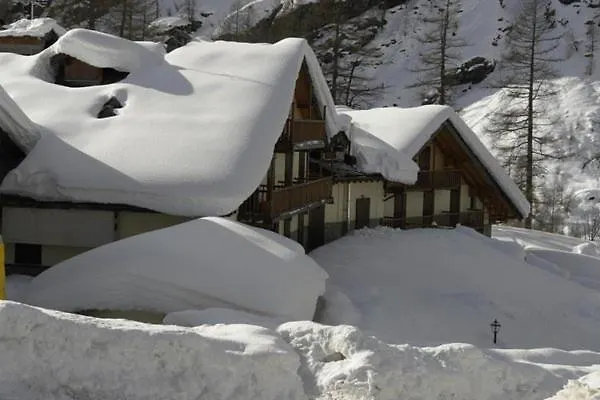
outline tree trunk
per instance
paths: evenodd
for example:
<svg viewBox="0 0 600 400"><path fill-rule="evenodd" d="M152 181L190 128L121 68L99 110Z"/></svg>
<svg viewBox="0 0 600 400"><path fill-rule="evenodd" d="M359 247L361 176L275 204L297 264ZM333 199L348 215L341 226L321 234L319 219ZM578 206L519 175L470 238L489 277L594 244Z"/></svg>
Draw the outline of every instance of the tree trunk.
<svg viewBox="0 0 600 400"><path fill-rule="evenodd" d="M339 74L339 56L341 40L340 41L341 31L340 33L341 27L340 29L339 14L336 18L335 29L335 34L333 46L332 74L331 91L332 97L334 101L337 101L337 90Z"/></svg>
<svg viewBox="0 0 600 400"><path fill-rule="evenodd" d="M535 57L537 26L537 7L534 7L534 15L532 29L529 67L528 98L527 121L527 147L526 170L526 198L530 204L530 212L525 221L525 228L530 229L532 228L532 222L533 218L532 214L533 210L533 143L534 105Z"/></svg>
<svg viewBox="0 0 600 400"><path fill-rule="evenodd" d="M442 28L440 46L441 53L440 62L440 89L439 104L443 105L447 103L446 96L446 82L445 78L446 72L446 61L447 39L449 20L449 14L450 0L446 0L446 9L444 12L443 24Z"/></svg>

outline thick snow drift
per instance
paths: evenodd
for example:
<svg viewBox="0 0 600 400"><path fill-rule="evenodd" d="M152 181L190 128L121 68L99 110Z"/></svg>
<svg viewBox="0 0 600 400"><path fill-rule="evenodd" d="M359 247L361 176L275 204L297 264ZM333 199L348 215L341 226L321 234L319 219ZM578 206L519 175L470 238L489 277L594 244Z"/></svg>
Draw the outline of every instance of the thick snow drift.
<svg viewBox="0 0 600 400"><path fill-rule="evenodd" d="M268 170L274 146L282 131L292 100L296 79L303 61L307 62L315 87L315 94L321 106L327 106L327 129L330 134L337 134L337 114L314 53L302 39L287 39L272 45L223 42L193 42L163 57L143 44L131 42L104 34L80 29L71 31L39 55L28 57L0 53L0 84L31 120L46 131L22 164L5 178L0 188L2 192L23 195L43 200L65 200L128 204L172 214L191 216L225 215L236 209L258 186ZM48 70L52 56L62 51L101 67L110 67L131 72L128 77L119 83L83 88L69 88L46 82L53 76ZM98 119L97 114L111 97L117 98L123 106L115 117ZM252 93L252 102L248 100L244 93Z"/></svg>
<svg viewBox="0 0 600 400"><path fill-rule="evenodd" d="M65 311L94 309L154 311L164 313L214 307L234 308L271 316L292 319L312 319L318 296L324 293L327 274L308 256L282 244L265 231L222 218L203 218L172 227L135 236L97 248L56 265L33 279L26 293L24 301L29 304Z"/></svg>
<svg viewBox="0 0 600 400"><path fill-rule="evenodd" d="M404 231L380 228L372 230L366 229L315 250L311 255L331 276L327 283L346 294L328 290L324 323L343 323L347 314L349 321L386 342L429 345L453 342L464 342L486 347L492 345L490 324L496 317L502 325L499 337L499 347L553 347L567 349L600 349L600 297L597 292L525 262L523 252L481 235L467 228L458 228L454 230L426 229Z"/></svg>
<svg viewBox="0 0 600 400"><path fill-rule="evenodd" d="M464 344L451 344L433 348L420 348L407 345L399 346L388 345L349 326L328 327L306 322L290 322L279 327L278 332L300 354L302 365L300 372L304 379L305 389L309 398L326 399L369 399L386 400L409 399L463 399L467 400L534 399L543 399L547 394L556 392L564 381L538 366L512 362L505 356Z"/></svg>
<svg viewBox="0 0 600 400"><path fill-rule="evenodd" d="M221 399L352 400L442 399L487 400L541 400L556 393L570 379L580 381L570 383L558 394L595 393L600 354L589 352L567 352L550 349L530 350L483 350L469 345L449 344L433 348L388 345L349 326L330 327L308 322L289 322L271 330L248 325L207 325L193 329L135 323L121 320L102 320L40 309L12 302L0 302L0 399L43 399L48 400L125 398L130 399ZM578 398L562 396L556 399Z"/></svg>
<svg viewBox="0 0 600 400"><path fill-rule="evenodd" d="M191 329L160 326L113 320L100 320L38 309L12 302L0 302L0 399L14 399L185 399L305 399L301 381L296 373L299 363L297 354L279 337L266 329L245 325L209 326Z"/></svg>
<svg viewBox="0 0 600 400"><path fill-rule="evenodd" d="M58 24L53 18L37 18L35 19L22 19L7 25L4 30L0 30L0 37L33 37L42 38L52 31L57 35L60 36L66 33L66 30L60 26Z"/></svg>
<svg viewBox="0 0 600 400"><path fill-rule="evenodd" d="M430 105L412 108L404 108L390 107L356 111L350 111L338 110L352 118L352 124L355 128L350 135L354 140L354 130L358 136L354 150L366 172L378 172L391 181L412 184L417 180L418 169L412 159L446 121L450 121L460 136L477 157L483 166L494 179L516 206L523 216L529 215L529 204L519 189L494 157L462 119L449 106ZM401 168L396 167L390 168L385 165L386 159L382 157L373 157L369 155L373 147L384 147L386 146L396 151L398 160L403 158L405 167ZM382 145L378 146L371 145L373 139L366 139L365 132L369 134L380 141ZM381 150L374 153L381 154Z"/></svg>
<svg viewBox="0 0 600 400"><path fill-rule="evenodd" d="M494 226L493 231L493 237L505 243L513 243L519 246L525 259L528 263L544 269L561 277L572 281L591 289L600 290L600 248L597 243L584 241L580 239L563 235L503 226Z"/></svg>

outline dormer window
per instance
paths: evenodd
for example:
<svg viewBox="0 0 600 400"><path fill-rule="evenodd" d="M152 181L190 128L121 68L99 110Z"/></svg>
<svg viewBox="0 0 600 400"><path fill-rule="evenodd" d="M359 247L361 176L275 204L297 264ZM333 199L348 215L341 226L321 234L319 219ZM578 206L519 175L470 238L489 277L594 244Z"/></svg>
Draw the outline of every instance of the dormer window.
<svg viewBox="0 0 600 400"><path fill-rule="evenodd" d="M51 60L56 72L55 77L55 83L65 86L72 87L83 87L115 83L127 77L128 73L115 70L111 68L100 68L86 63L76 58L63 54L59 54Z"/></svg>

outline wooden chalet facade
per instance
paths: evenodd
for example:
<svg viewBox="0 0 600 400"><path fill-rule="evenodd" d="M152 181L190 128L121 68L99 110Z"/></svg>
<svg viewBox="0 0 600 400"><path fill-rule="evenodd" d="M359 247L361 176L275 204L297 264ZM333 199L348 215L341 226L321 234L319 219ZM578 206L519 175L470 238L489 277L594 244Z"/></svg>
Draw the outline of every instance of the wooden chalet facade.
<svg viewBox="0 0 600 400"><path fill-rule="evenodd" d="M320 161L329 148L325 122L326 110L319 107L315 95L308 68L303 64L296 82L294 99L282 133L276 145L270 167L261 185L240 207L237 214L237 219L242 222L272 230L297 241L309 250L325 243L325 204L331 200L333 179L324 172Z"/></svg>
<svg viewBox="0 0 600 400"><path fill-rule="evenodd" d="M385 181L385 200L383 225L402 229L428 227L453 227L458 224L470 227L487 235L491 235L491 224L512 219L521 219L521 215L477 157L463 140L450 121L446 121L423 147L414 158L420 170L416 184L406 185Z"/></svg>

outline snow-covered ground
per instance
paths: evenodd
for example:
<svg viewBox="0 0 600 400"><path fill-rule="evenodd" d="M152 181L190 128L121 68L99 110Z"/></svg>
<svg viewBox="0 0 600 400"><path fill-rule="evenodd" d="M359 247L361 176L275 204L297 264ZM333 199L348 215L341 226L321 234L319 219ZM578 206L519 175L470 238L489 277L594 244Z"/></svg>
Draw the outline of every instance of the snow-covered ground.
<svg viewBox="0 0 600 400"><path fill-rule="evenodd" d="M496 400L599 399L600 351L600 290L575 277L600 278L600 258L592 257L597 245L566 237L497 226L493 233L500 241L482 236L467 228L401 231L384 228L364 229L310 253L330 275L322 321L330 326L309 322L285 322L295 316L269 317L248 309L214 308L209 304L171 306L163 323L180 325L175 327L78 316L0 301L0 399L61 399L140 398L267 399L377 399L422 398ZM86 300L72 286L98 300L102 291L115 302L136 298L149 300L144 293L163 299L170 286L145 288L144 270L164 282L203 286L208 294L212 285L250 305L262 296L273 309L285 306L301 276L279 281L267 264L277 265L287 277L287 258L291 269L301 269L305 279L307 265L297 244L255 228L245 230L237 223L217 219L210 228L202 229L191 223L122 241L123 247L111 245L77 257L37 278L8 277L8 297L22 302L53 290L73 302ZM218 250L214 242L231 242L237 236L236 246L254 257L241 260ZM204 262L196 280L179 273L190 269L192 256ZM496 317L502 325L497 346L492 344L489 323ZM124 297L126 286L100 277L129 277L130 297ZM227 276L218 277L206 259L226 267ZM194 297L194 291L174 286L170 293ZM267 279L259 286L247 280L253 274ZM91 269L97 286L83 281ZM227 235L196 235L207 232L227 231ZM246 292L242 283L255 288ZM179 244L167 245L169 237ZM276 284L285 289L274 293Z"/></svg>
<svg viewBox="0 0 600 400"><path fill-rule="evenodd" d="M575 350L582 349L600 350L600 294L577 280L548 270L569 267L547 263L532 262L521 245L497 241L478 234L467 228L452 230L436 230L426 229L403 231L384 228L362 230L313 251L310 255L330 274L324 322L332 324L351 323L389 343L409 343L417 345L437 345L450 342L470 343L483 347L492 346L490 324L496 318L502 325L499 337L499 347L508 348L552 347ZM597 264L597 273L587 265L585 278L600 279L600 259L573 254L572 257L580 257Z"/></svg>
<svg viewBox="0 0 600 400"><path fill-rule="evenodd" d="M557 396L561 399L596 399L600 352L567 352L553 349L500 351L481 349L467 344L451 344L428 348L388 345L349 326L327 326L309 322L288 322L270 329L245 324L205 325L192 328L143 324L121 320L104 320L45 310L10 302L0 302L0 398L65 400L121 398L134 399L160 398L177 399L295 399L394 400L408 398L420 399L513 400L540 400L548 398L567 385Z"/></svg>

